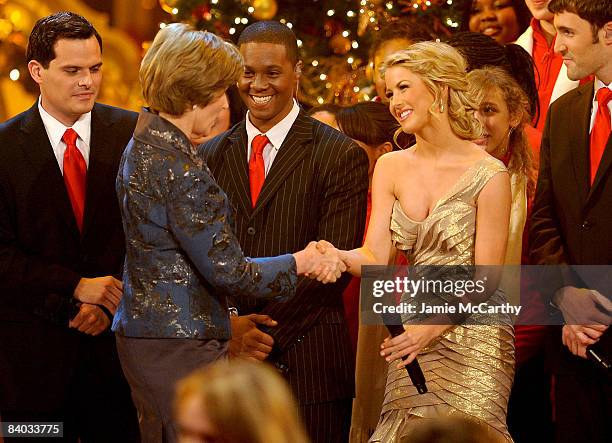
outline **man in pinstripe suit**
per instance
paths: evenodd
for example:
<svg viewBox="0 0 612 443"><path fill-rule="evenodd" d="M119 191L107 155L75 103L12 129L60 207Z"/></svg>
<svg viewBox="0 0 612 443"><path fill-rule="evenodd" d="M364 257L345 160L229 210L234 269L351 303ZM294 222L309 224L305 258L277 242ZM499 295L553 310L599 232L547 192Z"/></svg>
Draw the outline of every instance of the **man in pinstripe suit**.
<svg viewBox="0 0 612 443"><path fill-rule="evenodd" d="M245 71L237 85L249 111L245 120L202 146L202 152L217 181L226 192L235 210L235 231L246 255L270 256L301 249L313 240L326 239L342 250L360 246L364 228L368 182L368 160L363 150L339 132L305 115L294 100L301 69L295 35L289 28L276 22L257 22L244 30L239 39L240 50L245 60ZM295 298L286 303L274 302L250 304L243 300L235 301L240 314L256 314L234 320L234 326L246 326L233 328L235 348L241 348L247 356L270 361L287 378L298 400L306 426L314 442L347 442L354 384L353 359L343 312L342 291L349 280L344 276L337 284L324 286L315 281L300 280ZM258 185L257 174L262 174L262 184ZM254 323L265 323L268 327L261 325L258 330Z"/></svg>

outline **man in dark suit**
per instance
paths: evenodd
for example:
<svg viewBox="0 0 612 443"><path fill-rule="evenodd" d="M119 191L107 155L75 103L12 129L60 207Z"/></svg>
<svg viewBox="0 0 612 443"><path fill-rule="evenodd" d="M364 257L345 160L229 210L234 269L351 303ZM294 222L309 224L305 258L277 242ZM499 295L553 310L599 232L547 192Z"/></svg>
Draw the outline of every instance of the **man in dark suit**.
<svg viewBox="0 0 612 443"><path fill-rule="evenodd" d="M240 36L239 47L245 61L245 71L238 83L240 93L249 110L246 120L202 146L203 154L217 181L226 192L235 210L235 231L245 254L252 256L271 256L301 249L313 240L326 239L342 250L360 246L364 228L368 181L368 160L364 152L349 139L337 131L305 115L294 99L301 71L296 38L289 28L277 22L258 22L246 28ZM233 347L247 356L271 361L288 380L299 402L304 420L313 442L347 442L354 384L353 360L342 306L342 291L349 281L345 276L339 283L326 286L303 279L299 282L296 296L286 303L272 302L252 306L242 302L237 305L240 314L255 314L233 320ZM261 331L254 326L260 322Z"/></svg>
<svg viewBox="0 0 612 443"><path fill-rule="evenodd" d="M549 5L557 32L554 51L562 53L569 78L575 81L593 74L596 79L566 94L553 103L548 113L541 149L541 163L530 235L531 249L530 254L534 264L612 265L612 167L612 142L610 138L612 82L612 3L604 0L553 0ZM612 416L611 376L586 359L586 347L597 342L607 330L612 317L607 305L612 294L592 291L577 275L563 272L561 287L552 297L552 302L560 309L565 324L556 344L558 353L554 368L555 378L556 428L557 442L589 441L594 442L609 441Z"/></svg>
<svg viewBox="0 0 612 443"><path fill-rule="evenodd" d="M40 98L29 110L0 125L0 414L3 422L64 422L64 441L81 442L138 441L138 424L128 387L120 368L113 336L109 331L112 316L122 295L121 283L117 278L121 272L124 254L124 238L114 184L121 155L134 130L137 114L95 103L101 80L101 38L87 19L72 13L62 12L38 20L31 34L27 52L29 73L40 88Z"/></svg>

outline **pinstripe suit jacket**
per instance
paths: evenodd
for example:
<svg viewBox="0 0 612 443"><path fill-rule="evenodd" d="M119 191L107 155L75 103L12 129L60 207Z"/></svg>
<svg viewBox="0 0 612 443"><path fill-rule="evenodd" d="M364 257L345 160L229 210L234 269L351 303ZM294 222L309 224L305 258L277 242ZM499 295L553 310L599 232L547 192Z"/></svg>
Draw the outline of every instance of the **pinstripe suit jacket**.
<svg viewBox="0 0 612 443"><path fill-rule="evenodd" d="M367 200L368 176L368 161L365 152L344 135L300 112L270 168L255 208L251 205L249 188L247 154L247 135L244 121L202 146L202 153L219 185L225 190L234 209L235 232L245 253L252 257L276 255L300 250L313 240L324 239L343 249L358 247L363 237ZM345 274L335 285L324 285L306 278L299 279L296 296L288 302L256 302L236 300L241 314L256 312L270 315L279 325L267 331L275 339L275 347L268 359L286 375L301 405L352 397L354 388L353 360L343 311L342 292L349 279Z"/></svg>

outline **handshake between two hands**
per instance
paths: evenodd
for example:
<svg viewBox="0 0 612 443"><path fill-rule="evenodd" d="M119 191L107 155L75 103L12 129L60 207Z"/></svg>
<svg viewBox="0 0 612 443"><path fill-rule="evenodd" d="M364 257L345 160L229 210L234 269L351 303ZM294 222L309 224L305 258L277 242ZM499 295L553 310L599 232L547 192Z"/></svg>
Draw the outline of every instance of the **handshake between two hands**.
<svg viewBox="0 0 612 443"><path fill-rule="evenodd" d="M345 258L346 251L342 251L337 249L330 243L324 240L310 242L306 248L294 254L296 261L297 271L298 275L303 275L312 279L315 279L324 283L333 283L347 270L346 257Z"/></svg>

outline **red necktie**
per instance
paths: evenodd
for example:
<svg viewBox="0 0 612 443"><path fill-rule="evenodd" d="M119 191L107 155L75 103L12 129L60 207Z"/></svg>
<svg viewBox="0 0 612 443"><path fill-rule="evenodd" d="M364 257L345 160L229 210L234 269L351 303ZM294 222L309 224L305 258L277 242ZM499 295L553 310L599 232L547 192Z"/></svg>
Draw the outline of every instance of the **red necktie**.
<svg viewBox="0 0 612 443"><path fill-rule="evenodd" d="M611 129L611 118L610 111L608 107L608 103L612 98L612 90L606 87L598 89L596 99L598 103L598 107L593 127L590 138L590 159L591 183L593 183L602 157L610 135Z"/></svg>
<svg viewBox="0 0 612 443"><path fill-rule="evenodd" d="M63 165L63 170L64 180L67 191L79 230L82 231L82 227L85 199L87 166L85 160L76 145L78 135L72 128L68 128L62 137L62 141L66 144L66 150L64 154Z"/></svg>
<svg viewBox="0 0 612 443"><path fill-rule="evenodd" d="M263 156L263 151L265 147L269 142L267 136L261 134L254 137L252 144L252 153L249 162L249 178L252 204L254 208L265 180L265 166Z"/></svg>

